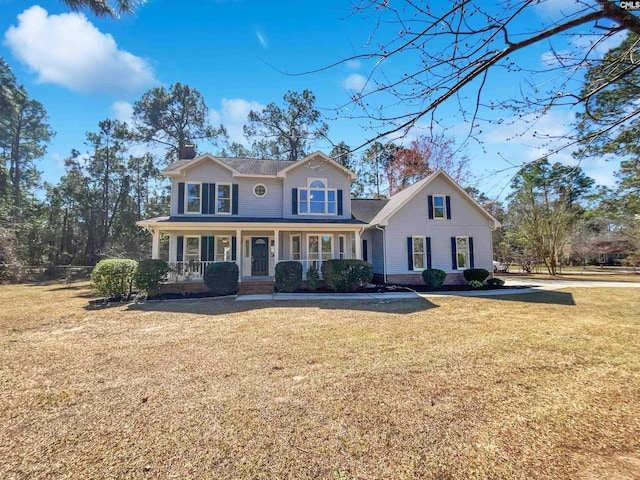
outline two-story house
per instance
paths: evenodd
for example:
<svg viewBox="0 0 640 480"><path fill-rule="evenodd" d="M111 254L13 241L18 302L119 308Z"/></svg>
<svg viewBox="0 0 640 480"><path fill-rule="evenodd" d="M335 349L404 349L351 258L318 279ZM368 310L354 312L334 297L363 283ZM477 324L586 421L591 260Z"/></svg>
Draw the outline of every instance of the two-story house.
<svg viewBox="0 0 640 480"><path fill-rule="evenodd" d="M144 220L137 223L152 234L152 258L159 258L160 232L168 233L169 243L168 261L180 278L200 279L208 263L223 261L237 262L241 281L274 276L275 266L279 261L292 260L302 262L304 274L312 264L320 269L323 260L343 258L363 259L372 263L376 274L387 281L401 283L421 283L420 272L425 268L440 268L448 272L448 284L460 281L461 271L475 266L492 270L491 229L499 224L444 172L439 171L386 200L358 200L350 198L351 183L357 178L355 174L324 154L317 152L295 162L244 158L229 158L191 154L165 168L161 173L171 179L171 203L169 216Z"/></svg>

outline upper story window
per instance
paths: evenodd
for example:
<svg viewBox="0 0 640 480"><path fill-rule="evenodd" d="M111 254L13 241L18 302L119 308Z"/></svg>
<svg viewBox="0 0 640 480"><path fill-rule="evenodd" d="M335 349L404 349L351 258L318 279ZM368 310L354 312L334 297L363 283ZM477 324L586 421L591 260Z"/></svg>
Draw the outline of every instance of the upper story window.
<svg viewBox="0 0 640 480"><path fill-rule="evenodd" d="M446 210L445 195L433 195L433 215L435 219L446 219Z"/></svg>
<svg viewBox="0 0 640 480"><path fill-rule="evenodd" d="M325 179L308 179L308 188L300 188L298 192L299 196L298 202L299 214L336 215L336 189L331 189L327 188L327 183Z"/></svg>
<svg viewBox="0 0 640 480"><path fill-rule="evenodd" d="M263 197L267 194L267 189L265 185L263 184L256 184L254 187L253 191L255 196L258 197Z"/></svg>
<svg viewBox="0 0 640 480"><path fill-rule="evenodd" d="M201 214L201 183L186 183L186 195L187 213L192 213Z"/></svg>
<svg viewBox="0 0 640 480"><path fill-rule="evenodd" d="M216 213L221 214L232 214L232 188L231 184L216 184Z"/></svg>

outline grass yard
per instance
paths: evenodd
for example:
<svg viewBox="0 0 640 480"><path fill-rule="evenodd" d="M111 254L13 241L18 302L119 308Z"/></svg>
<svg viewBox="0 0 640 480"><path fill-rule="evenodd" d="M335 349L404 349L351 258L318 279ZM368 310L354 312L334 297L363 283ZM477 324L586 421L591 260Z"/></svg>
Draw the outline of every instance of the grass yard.
<svg viewBox="0 0 640 480"><path fill-rule="evenodd" d="M426 300L291 302L236 302L226 299L161 302L88 310L89 290L84 284L72 286L0 286L0 478L144 478L289 479L640 479L640 289L575 289L491 298L438 297Z"/></svg>

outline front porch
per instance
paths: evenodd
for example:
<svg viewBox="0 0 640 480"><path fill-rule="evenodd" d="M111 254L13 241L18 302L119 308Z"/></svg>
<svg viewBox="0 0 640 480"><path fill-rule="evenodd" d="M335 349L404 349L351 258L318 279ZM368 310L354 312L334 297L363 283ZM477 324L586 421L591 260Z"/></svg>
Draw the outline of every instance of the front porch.
<svg viewBox="0 0 640 480"><path fill-rule="evenodd" d="M238 265L240 283L258 281L273 282L275 277L275 267L278 262L292 260L302 263L304 280L310 267L315 267L321 275L322 262L329 259L362 259L362 242L360 236L363 228L362 222L346 221L336 223L284 224L273 226L267 221L238 221L227 224L216 222L174 222L170 221L138 222L152 234L152 258L160 258L160 234L168 236L168 258L164 258L170 266L170 283L202 282L207 266L217 262L234 262Z"/></svg>

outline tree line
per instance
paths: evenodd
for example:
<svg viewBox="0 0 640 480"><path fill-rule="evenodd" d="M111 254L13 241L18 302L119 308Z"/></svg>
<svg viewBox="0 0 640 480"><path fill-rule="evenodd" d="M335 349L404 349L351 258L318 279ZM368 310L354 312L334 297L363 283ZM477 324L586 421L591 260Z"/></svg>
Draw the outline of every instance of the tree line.
<svg viewBox="0 0 640 480"><path fill-rule="evenodd" d="M6 272L24 265L92 265L106 257L146 258L150 251L150 237L135 225L136 220L168 214L168 184L159 171L177 158L186 144L207 144L220 156L271 158L290 162L304 157L316 141L321 139L334 143L330 155L360 175L351 192L354 197L385 197L394 194L441 167L502 222L503 227L494 233L495 254L500 260L517 262L527 269L542 262L550 273L556 273L560 261L592 262L601 242L625 241L629 263L638 263L640 252L640 166L636 139L637 123L624 117L630 108L636 107L639 88L634 72L611 81L612 69L630 69L637 56L638 35L630 33L625 43L606 54L604 62L591 69L585 79L583 90L589 93L589 103L577 120L581 147L575 154L577 160L612 155L623 157L615 188L598 188L580 167L549 163L546 158L524 165L511 180L511 192L504 203L496 202L474 187L469 157L456 149L454 139L441 134L422 135L406 145L373 142L358 156L347 143L330 141L328 126L317 109L312 91L286 92L282 104L270 103L261 111L250 111L244 130L247 144L229 143L224 126L210 125L206 103L200 92L184 84L153 88L134 103L132 124L106 118L86 134L84 146L73 150L65 161L65 175L55 184L42 181L37 165L54 133L41 103L31 98L14 76L8 64L0 57L0 264Z"/></svg>

